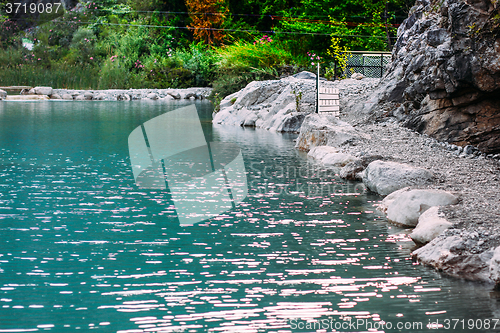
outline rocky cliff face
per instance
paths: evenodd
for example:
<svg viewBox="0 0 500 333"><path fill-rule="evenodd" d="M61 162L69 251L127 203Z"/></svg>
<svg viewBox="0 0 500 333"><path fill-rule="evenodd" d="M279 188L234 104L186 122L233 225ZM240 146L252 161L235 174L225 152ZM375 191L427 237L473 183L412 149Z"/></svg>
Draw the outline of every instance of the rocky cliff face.
<svg viewBox="0 0 500 333"><path fill-rule="evenodd" d="M377 92L361 104L351 103L353 110L372 116L381 116L394 115L408 127L429 135L437 139L463 146L471 144L488 154L500 153L500 5L497 0L418 0L407 18L398 30L398 40L393 50L393 59L387 74Z"/></svg>

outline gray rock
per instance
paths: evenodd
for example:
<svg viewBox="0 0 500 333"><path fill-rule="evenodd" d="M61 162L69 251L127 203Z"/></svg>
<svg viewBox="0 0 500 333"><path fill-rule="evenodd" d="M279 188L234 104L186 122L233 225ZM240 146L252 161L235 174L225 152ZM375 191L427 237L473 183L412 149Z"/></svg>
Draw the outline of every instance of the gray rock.
<svg viewBox="0 0 500 333"><path fill-rule="evenodd" d="M73 100L73 96L70 94L63 94L62 97L63 100Z"/></svg>
<svg viewBox="0 0 500 333"><path fill-rule="evenodd" d="M86 100L85 96L82 94L78 95L73 99L77 101L82 101Z"/></svg>
<svg viewBox="0 0 500 333"><path fill-rule="evenodd" d="M306 80L316 80L316 74L307 71L303 71L301 72L291 76L297 79Z"/></svg>
<svg viewBox="0 0 500 333"><path fill-rule="evenodd" d="M96 100L105 100L109 98L107 98L108 96L106 94L102 93L98 93L98 94L93 96L93 99Z"/></svg>
<svg viewBox="0 0 500 333"><path fill-rule="evenodd" d="M499 246L495 248L489 267L490 280L491 279L498 287L500 284L500 246Z"/></svg>
<svg viewBox="0 0 500 333"><path fill-rule="evenodd" d="M152 92L153 93L149 93L147 96L147 98L152 100L156 100L158 99L158 95L156 93Z"/></svg>
<svg viewBox="0 0 500 333"><path fill-rule="evenodd" d="M358 161L354 161L347 164L341 169L339 173L339 177L344 179L351 180L362 180L362 174L360 174L365 168L360 160L356 160Z"/></svg>
<svg viewBox="0 0 500 333"><path fill-rule="evenodd" d="M184 97L184 99L196 99L197 94L194 92L188 92Z"/></svg>
<svg viewBox="0 0 500 333"><path fill-rule="evenodd" d="M374 161L369 164L364 173L363 177L363 181L368 188L372 191L383 195L387 195L395 191L408 186L422 185L429 182L433 179L433 174L427 170L420 168L413 167L409 165L394 162Z"/></svg>
<svg viewBox="0 0 500 333"><path fill-rule="evenodd" d="M222 100L220 104L220 108L221 110L232 107L236 102L241 92L241 90L239 91L234 93L230 95L229 95Z"/></svg>
<svg viewBox="0 0 500 333"><path fill-rule="evenodd" d="M52 87L35 87L34 89L34 93L38 95L52 95L53 90Z"/></svg>
<svg viewBox="0 0 500 333"><path fill-rule="evenodd" d="M86 101L87 100L92 100L94 96L93 93L89 92L85 92L83 95Z"/></svg>
<svg viewBox="0 0 500 333"><path fill-rule="evenodd" d="M273 129L279 132L299 133L302 124L306 116L305 114L297 112L293 112L285 115L280 119L279 118L278 125Z"/></svg>
<svg viewBox="0 0 500 333"><path fill-rule="evenodd" d="M245 119L243 125L243 126L248 127L255 127L255 123L258 119L258 117L257 113L250 113Z"/></svg>
<svg viewBox="0 0 500 333"><path fill-rule="evenodd" d="M344 179L351 180L362 180L362 173L369 164L370 163L377 160L384 160L385 158L380 155L368 155L362 156L359 160L351 162L347 164L341 169L339 173L339 177Z"/></svg>
<svg viewBox="0 0 500 333"><path fill-rule="evenodd" d="M306 116L301 128L299 136L295 147L301 150L308 151L314 147L323 145L337 147L359 140L365 140L370 139L368 135L357 131L356 129L349 124L340 120L334 116L314 114Z"/></svg>
<svg viewBox="0 0 500 333"><path fill-rule="evenodd" d="M491 264L494 253L494 249L490 249L479 253L472 253L470 242L477 244L479 241L471 239L469 235L455 234L451 234L449 229L441 234L426 245L414 251L412 255L418 260L441 271L445 272L449 275L474 281L483 281L492 282L491 276L492 274Z"/></svg>
<svg viewBox="0 0 500 333"><path fill-rule="evenodd" d="M463 150L464 154L469 155L473 154L475 152L475 148L473 146L469 145L468 145L463 148Z"/></svg>
<svg viewBox="0 0 500 333"><path fill-rule="evenodd" d="M279 132L298 132L305 118L305 112L298 112L298 109L304 110L308 109L314 98L314 93L310 91L306 93L295 96L293 90L297 94L298 87L294 86L298 81L294 79L286 78L281 80L259 81L254 81L249 84L242 90L223 99L220 105L220 111L215 114L213 118L213 123L241 126L253 126Z"/></svg>
<svg viewBox="0 0 500 333"><path fill-rule="evenodd" d="M392 196L388 199L389 203L383 201L382 205L387 205L387 211L386 211L388 220L401 225L413 227L417 225L420 216L429 208L435 206L442 206L456 204L459 199L449 192L437 190L416 189L412 190L408 189L406 190L398 191L396 195Z"/></svg>
<svg viewBox="0 0 500 333"><path fill-rule="evenodd" d="M0 98L4 99L5 98L7 97L7 92L1 89L0 90Z"/></svg>
<svg viewBox="0 0 500 333"><path fill-rule="evenodd" d="M174 92L170 91L166 93L171 96L175 99L181 99L181 95L177 92Z"/></svg>
<svg viewBox="0 0 500 333"><path fill-rule="evenodd" d="M126 93L122 93L117 96L117 100L120 101L130 101L131 99L130 95Z"/></svg>
<svg viewBox="0 0 500 333"><path fill-rule="evenodd" d="M364 75L360 73L354 73L351 75L351 79L353 79L360 80L364 78Z"/></svg>
<svg viewBox="0 0 500 333"><path fill-rule="evenodd" d="M420 215L418 219L418 223L416 227L412 232L410 236L414 242L420 245L427 244L448 228L452 226L452 223L446 220L443 214L439 214L439 207L435 206L430 208Z"/></svg>
<svg viewBox="0 0 500 333"><path fill-rule="evenodd" d="M56 94L52 94L50 97L50 99L62 99L62 97L60 95Z"/></svg>

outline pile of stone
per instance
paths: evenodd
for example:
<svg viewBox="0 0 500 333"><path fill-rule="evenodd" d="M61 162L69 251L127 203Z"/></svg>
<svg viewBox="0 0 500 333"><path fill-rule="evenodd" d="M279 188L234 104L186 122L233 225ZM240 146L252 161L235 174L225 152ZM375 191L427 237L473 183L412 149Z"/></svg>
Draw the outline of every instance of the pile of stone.
<svg viewBox="0 0 500 333"><path fill-rule="evenodd" d="M143 100L183 100L187 99L194 100L199 100L206 99L211 93L212 88L164 89L136 89L122 90L118 89L108 90L80 90L54 89L51 87L36 87L22 90L20 95L8 95L4 90L0 91L0 99L13 100L52 100L85 101L96 100L101 101L105 100L118 101Z"/></svg>

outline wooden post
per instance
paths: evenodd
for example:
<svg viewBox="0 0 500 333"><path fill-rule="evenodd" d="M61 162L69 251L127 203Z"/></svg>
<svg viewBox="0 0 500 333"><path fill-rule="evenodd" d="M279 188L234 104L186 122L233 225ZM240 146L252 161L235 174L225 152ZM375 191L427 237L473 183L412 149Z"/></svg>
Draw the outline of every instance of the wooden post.
<svg viewBox="0 0 500 333"><path fill-rule="evenodd" d="M316 113L319 113L319 77L320 65L318 61L317 66L317 72L316 89Z"/></svg>

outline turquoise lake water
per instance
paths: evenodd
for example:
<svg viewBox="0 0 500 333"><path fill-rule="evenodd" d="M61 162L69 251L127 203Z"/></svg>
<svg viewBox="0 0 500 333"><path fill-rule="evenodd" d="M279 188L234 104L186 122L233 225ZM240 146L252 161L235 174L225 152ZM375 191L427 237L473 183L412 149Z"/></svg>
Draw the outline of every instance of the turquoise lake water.
<svg viewBox="0 0 500 333"><path fill-rule="evenodd" d="M128 135L144 122L189 103L185 102L48 102L2 102L0 109L0 332L63 332L84 331L113 332L353 332L500 332L500 305L491 287L442 276L437 272L412 262L410 255L412 243L403 230L387 224L373 206L382 198L364 191L361 184L341 180L293 148L295 135L211 124L211 105L207 102L195 102L207 142L234 143L241 148L247 173L248 195L242 203L221 215L191 226L180 226L168 191L139 189L135 184L129 156Z"/></svg>

